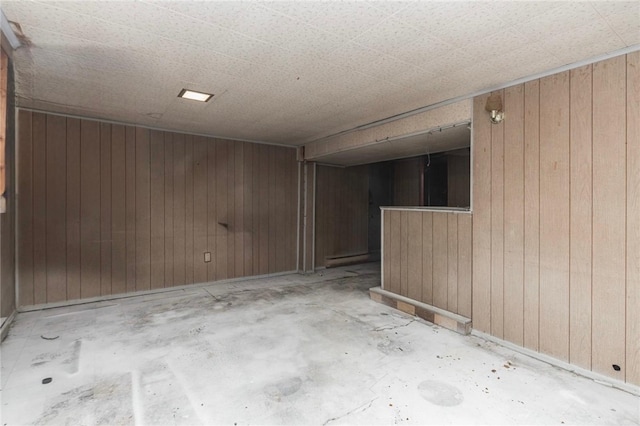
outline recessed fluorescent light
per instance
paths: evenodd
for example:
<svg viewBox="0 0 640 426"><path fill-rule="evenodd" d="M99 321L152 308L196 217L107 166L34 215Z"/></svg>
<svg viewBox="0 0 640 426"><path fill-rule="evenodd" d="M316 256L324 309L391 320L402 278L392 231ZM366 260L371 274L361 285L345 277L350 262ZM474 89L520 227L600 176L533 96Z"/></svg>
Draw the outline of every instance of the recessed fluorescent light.
<svg viewBox="0 0 640 426"><path fill-rule="evenodd" d="M201 92L194 91L186 89L182 89L178 96L179 97L183 98L202 102L206 102L210 100L214 95Z"/></svg>

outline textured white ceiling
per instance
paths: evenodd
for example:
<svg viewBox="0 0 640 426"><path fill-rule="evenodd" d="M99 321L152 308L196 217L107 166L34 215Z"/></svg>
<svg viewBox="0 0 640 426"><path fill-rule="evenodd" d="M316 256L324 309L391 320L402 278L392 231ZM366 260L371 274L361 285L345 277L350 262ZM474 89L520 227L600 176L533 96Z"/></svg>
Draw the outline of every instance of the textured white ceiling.
<svg viewBox="0 0 640 426"><path fill-rule="evenodd" d="M17 71L17 93L19 106L148 125L154 127L243 139L297 145L370 122L640 43L640 2L463 1L449 2L342 1L338 2L292 1L288 2L104 1L2 1L2 9L9 20L18 23L31 44L13 53ZM202 104L176 98L182 87L216 94L208 104Z"/></svg>

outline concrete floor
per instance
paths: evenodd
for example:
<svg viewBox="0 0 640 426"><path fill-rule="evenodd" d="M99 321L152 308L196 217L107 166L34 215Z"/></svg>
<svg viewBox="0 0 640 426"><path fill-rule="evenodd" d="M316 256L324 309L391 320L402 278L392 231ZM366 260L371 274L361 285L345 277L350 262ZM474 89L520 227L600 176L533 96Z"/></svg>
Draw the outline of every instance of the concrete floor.
<svg viewBox="0 0 640 426"><path fill-rule="evenodd" d="M309 276L292 275L209 286L49 310L19 314L1 348L1 424L19 424L411 424L638 424L640 420L640 398L551 366L473 336L464 337L369 300L367 289L379 284L379 272L374 264L329 270Z"/></svg>

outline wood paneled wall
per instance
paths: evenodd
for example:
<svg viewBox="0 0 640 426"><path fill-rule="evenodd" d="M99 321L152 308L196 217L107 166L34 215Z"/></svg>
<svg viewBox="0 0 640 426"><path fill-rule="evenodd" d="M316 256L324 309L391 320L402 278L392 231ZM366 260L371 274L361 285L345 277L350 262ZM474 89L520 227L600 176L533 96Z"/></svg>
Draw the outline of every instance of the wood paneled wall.
<svg viewBox="0 0 640 426"><path fill-rule="evenodd" d="M7 209L5 213L0 214L0 317L9 317L15 310L15 199L15 130L14 87L12 65L11 61L7 54L2 50L2 62L3 86L6 82L6 90L0 97L3 106L6 110L6 118L3 131L5 167L4 174L6 183L4 193Z"/></svg>
<svg viewBox="0 0 640 426"><path fill-rule="evenodd" d="M297 167L294 149L216 139L78 119L21 110L19 114L18 191L18 250L19 304L23 306L64 301L293 270L296 266ZM211 263L204 263L204 252L211 252Z"/></svg>
<svg viewBox="0 0 640 426"><path fill-rule="evenodd" d="M368 223L369 183L369 167L365 166L342 168L326 166L317 166L316 183L315 224L315 266L324 266L326 257L368 253Z"/></svg>
<svg viewBox="0 0 640 426"><path fill-rule="evenodd" d="M410 210L383 209L383 288L388 291L459 314L471 318L472 238L472 217L470 213L459 213Z"/></svg>
<svg viewBox="0 0 640 426"><path fill-rule="evenodd" d="M620 380L640 385L640 213L640 53L636 52L501 90L506 118L502 124L491 126L484 108L487 95L476 98L474 104L473 328L514 343Z"/></svg>

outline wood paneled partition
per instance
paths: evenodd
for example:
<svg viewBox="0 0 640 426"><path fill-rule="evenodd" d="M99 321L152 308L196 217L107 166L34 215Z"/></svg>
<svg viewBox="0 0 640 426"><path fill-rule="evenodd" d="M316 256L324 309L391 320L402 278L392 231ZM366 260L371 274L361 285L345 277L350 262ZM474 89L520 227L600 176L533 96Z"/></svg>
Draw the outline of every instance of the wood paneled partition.
<svg viewBox="0 0 640 426"><path fill-rule="evenodd" d="M369 169L367 165L344 168L325 166L317 166L316 185L315 218L315 266L324 266L327 257L354 255L368 252L368 213L369 191Z"/></svg>
<svg viewBox="0 0 640 426"><path fill-rule="evenodd" d="M472 217L470 213L462 213L401 209L383 209L383 289L469 318L471 317L471 305Z"/></svg>
<svg viewBox="0 0 640 426"><path fill-rule="evenodd" d="M620 380L640 385L640 202L640 53L636 52L508 88L499 92L504 102L505 121L492 126L484 109L487 95L476 98L474 104L473 189L474 211L473 242L473 328L514 343Z"/></svg>
<svg viewBox="0 0 640 426"><path fill-rule="evenodd" d="M20 110L19 114L18 159L18 252L19 305L24 306L87 298L247 276L296 270L297 166L293 149L166 132ZM204 252L211 252L211 262L204 262Z"/></svg>

